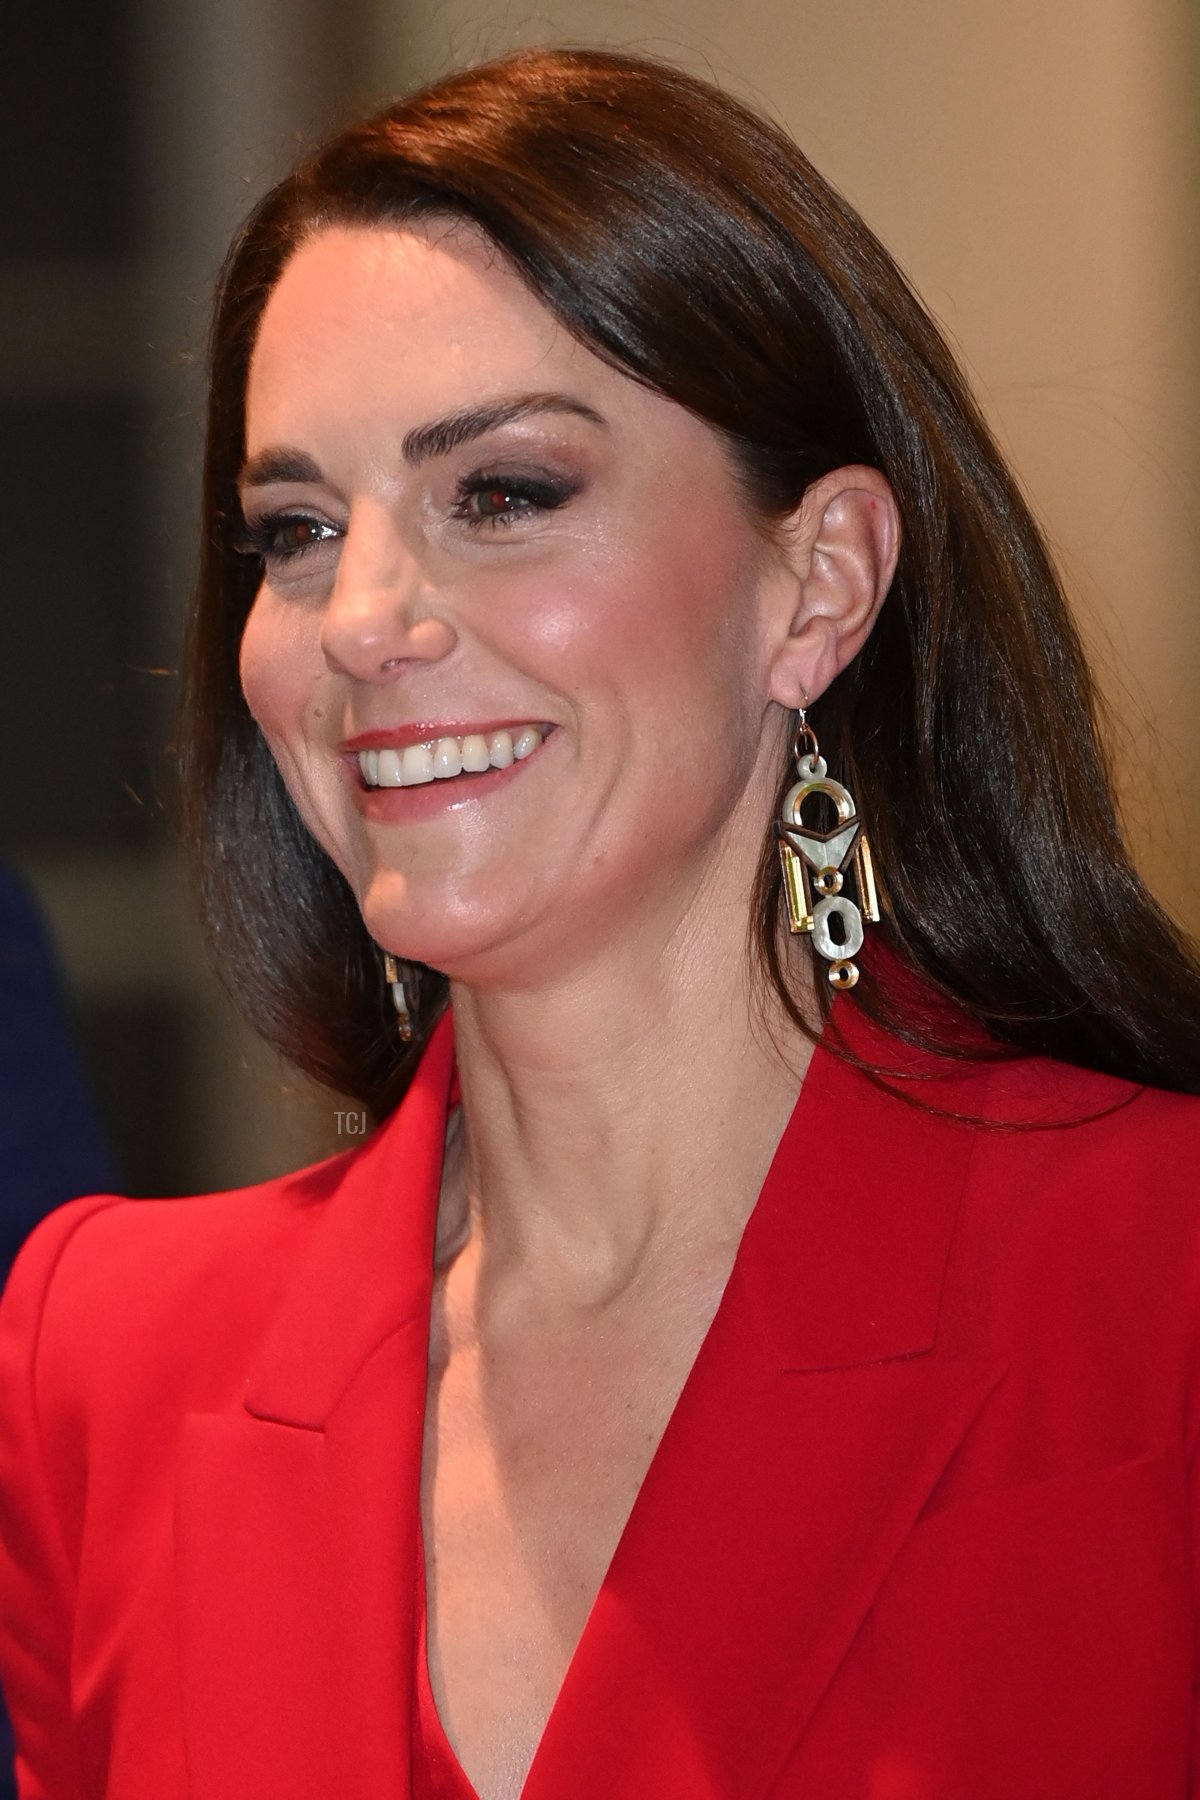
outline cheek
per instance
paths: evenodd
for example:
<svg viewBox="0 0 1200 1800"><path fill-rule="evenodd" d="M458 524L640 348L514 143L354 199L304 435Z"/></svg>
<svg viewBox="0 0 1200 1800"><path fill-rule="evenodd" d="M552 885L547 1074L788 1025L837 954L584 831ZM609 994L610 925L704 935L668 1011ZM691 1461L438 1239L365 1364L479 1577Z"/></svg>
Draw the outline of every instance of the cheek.
<svg viewBox="0 0 1200 1800"><path fill-rule="evenodd" d="M302 624L278 604L267 590L257 596L245 625L239 655L239 667L242 689L248 708L274 749L303 729L305 714L311 711L313 689L319 673Z"/></svg>
<svg viewBox="0 0 1200 1800"><path fill-rule="evenodd" d="M722 517L718 508L696 516L691 507L675 512L665 508L644 528L590 541L543 576L524 575L498 610L520 619L525 643L536 647L545 667L630 691L646 687L661 695L699 680L727 686L733 673L729 653L745 640L751 617L746 569L753 550L744 523Z"/></svg>
<svg viewBox="0 0 1200 1800"><path fill-rule="evenodd" d="M319 685L324 662L293 615L265 590L255 602L246 622L239 654L240 679L246 703L264 738L297 811L312 836L339 866L343 865L327 776L322 775L323 759L309 753L323 742L322 722L327 707Z"/></svg>

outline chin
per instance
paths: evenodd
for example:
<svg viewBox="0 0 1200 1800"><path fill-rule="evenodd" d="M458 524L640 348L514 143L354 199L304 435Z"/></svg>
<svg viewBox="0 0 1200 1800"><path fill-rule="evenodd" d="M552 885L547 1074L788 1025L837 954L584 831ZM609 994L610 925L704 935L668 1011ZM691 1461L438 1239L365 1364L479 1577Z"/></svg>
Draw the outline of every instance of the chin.
<svg viewBox="0 0 1200 1800"><path fill-rule="evenodd" d="M425 965L455 980L491 980L501 968L517 973L514 965L527 960L532 952L527 944L523 955L516 951L516 944L526 936L514 908L465 904L461 894L416 892L400 875L394 874L374 881L361 903L365 926L382 950L389 950L400 958Z"/></svg>

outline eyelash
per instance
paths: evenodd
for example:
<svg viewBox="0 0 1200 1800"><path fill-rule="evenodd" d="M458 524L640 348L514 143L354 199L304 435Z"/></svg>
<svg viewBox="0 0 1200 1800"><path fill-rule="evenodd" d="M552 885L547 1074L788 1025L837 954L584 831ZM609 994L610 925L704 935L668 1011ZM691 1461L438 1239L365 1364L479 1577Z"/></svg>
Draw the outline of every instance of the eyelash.
<svg viewBox="0 0 1200 1800"><path fill-rule="evenodd" d="M459 481L450 510L452 515L476 532L510 527L515 519L527 514L555 510L565 504L577 490L577 484L566 479L538 478L483 471L477 471ZM237 552L277 566L301 557L316 548L338 529L319 516L300 510L285 509L245 523L244 533L234 546ZM284 547L277 542L278 534L291 525L311 525L326 534L309 543ZM490 514L473 514L469 509L471 500L482 495L503 495L507 501L520 503L518 508Z"/></svg>
<svg viewBox="0 0 1200 1800"><path fill-rule="evenodd" d="M577 484L561 478L518 476L495 472L477 471L459 482L451 512L473 528L510 525L515 517L522 516L519 512L473 515L467 511L470 500L480 495L503 494L507 499L520 501L531 512L555 510L569 500L577 490Z"/></svg>
<svg viewBox="0 0 1200 1800"><path fill-rule="evenodd" d="M264 515L261 519L246 520L243 532L232 547L238 554L277 565L302 557L327 539L337 529L318 516L297 510L283 510ZM283 547L276 542L277 535L291 525L309 525L327 534L306 544Z"/></svg>

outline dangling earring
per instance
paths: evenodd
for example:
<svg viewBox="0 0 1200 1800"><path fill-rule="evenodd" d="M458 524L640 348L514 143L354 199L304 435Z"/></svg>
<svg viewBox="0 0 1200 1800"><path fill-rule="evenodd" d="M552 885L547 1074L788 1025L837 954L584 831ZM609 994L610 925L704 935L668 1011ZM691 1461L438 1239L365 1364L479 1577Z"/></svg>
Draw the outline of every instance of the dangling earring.
<svg viewBox="0 0 1200 1800"><path fill-rule="evenodd" d="M414 979L410 974L407 967L402 971L397 958L391 952L385 952L383 958L385 980L390 988L397 1015L399 1035L403 1041L412 1041L415 1035L416 1000ZM410 994L410 981L413 989Z"/></svg>
<svg viewBox="0 0 1200 1800"><path fill-rule="evenodd" d="M850 792L830 777L805 709L800 707L792 754L798 779L784 798L780 820L775 824L791 933L811 933L815 949L829 962L828 979L835 988L852 988L859 979L859 970L853 959L864 942L863 919L877 923L880 917L870 848ZM831 831L819 832L804 824L801 810L809 795L824 795L836 806L837 824ZM845 874L852 863L857 904L843 891ZM837 918L841 935L836 939L830 927ZM814 906L813 889L820 896Z"/></svg>

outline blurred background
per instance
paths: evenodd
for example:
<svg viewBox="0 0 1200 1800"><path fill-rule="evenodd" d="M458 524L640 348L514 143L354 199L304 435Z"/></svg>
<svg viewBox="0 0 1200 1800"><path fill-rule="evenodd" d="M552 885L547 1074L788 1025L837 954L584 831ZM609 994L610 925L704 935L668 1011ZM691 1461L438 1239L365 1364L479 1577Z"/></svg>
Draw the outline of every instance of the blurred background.
<svg viewBox="0 0 1200 1800"><path fill-rule="evenodd" d="M0 138L0 492L6 505L2 678L6 751L0 776L0 849L30 884L57 945L68 1014L126 1192L169 1193L251 1181L341 1146L338 1098L306 1089L248 1036L210 978L169 829L175 667L192 570L203 348L211 286L230 233L251 202L323 129L410 84L521 42L608 42L671 56L749 97L783 122L887 242L951 336L1055 546L1115 714L1122 793L1140 864L1175 914L1200 929L1200 607L1196 604L1200 473L1200 25L1185 0L1012 0L1004 6L947 6L944 0L677 0L657 5L473 0L59 0L58 6L15 8L6 32Z"/></svg>

